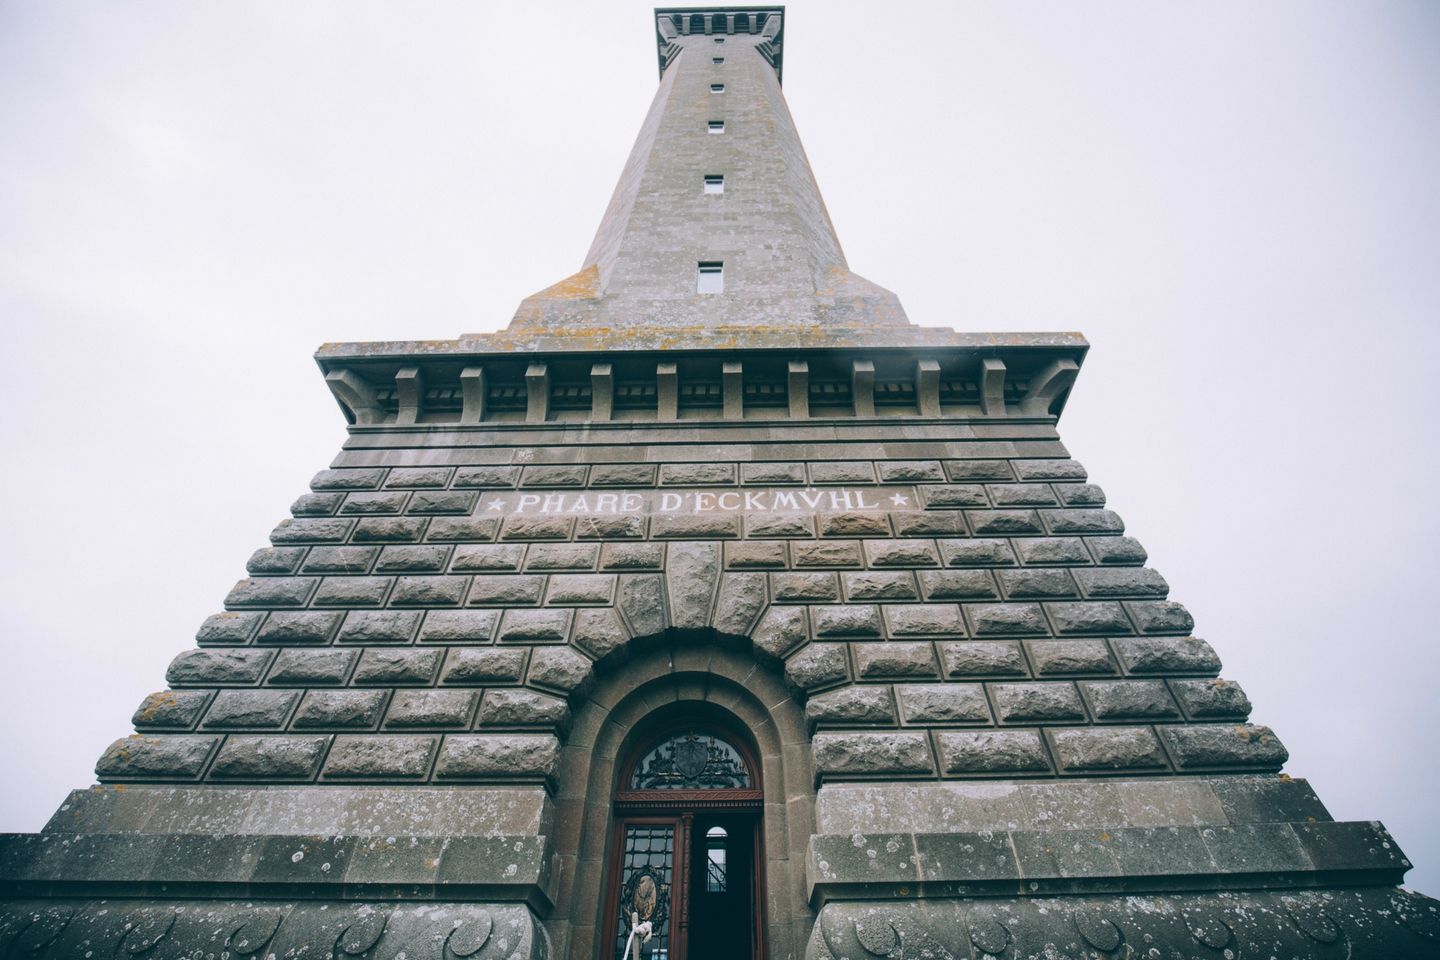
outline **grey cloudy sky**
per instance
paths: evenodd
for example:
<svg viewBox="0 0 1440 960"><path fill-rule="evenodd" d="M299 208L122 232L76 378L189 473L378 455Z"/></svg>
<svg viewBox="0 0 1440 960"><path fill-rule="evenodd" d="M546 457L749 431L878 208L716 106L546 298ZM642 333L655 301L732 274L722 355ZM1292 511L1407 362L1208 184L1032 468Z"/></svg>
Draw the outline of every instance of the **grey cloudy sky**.
<svg viewBox="0 0 1440 960"><path fill-rule="evenodd" d="M1060 428L1084 463L1251 698L1293 753L1288 772L1310 779L1338 819L1382 819L1417 863L1411 885L1440 894L1437 591L1440 453L1433 413L1440 280L1440 5L1430 2L820 3L788 3L786 92L853 269L899 294L913 322L977 330L1080 329L1094 344ZM309 356L320 341L445 337L503 326L522 297L577 269L657 83L647 3L99 2L0 0L0 498L6 508L0 566L0 739L5 757L0 830L36 830L70 788L92 783L92 764L239 576L245 560L343 440L343 420Z"/></svg>

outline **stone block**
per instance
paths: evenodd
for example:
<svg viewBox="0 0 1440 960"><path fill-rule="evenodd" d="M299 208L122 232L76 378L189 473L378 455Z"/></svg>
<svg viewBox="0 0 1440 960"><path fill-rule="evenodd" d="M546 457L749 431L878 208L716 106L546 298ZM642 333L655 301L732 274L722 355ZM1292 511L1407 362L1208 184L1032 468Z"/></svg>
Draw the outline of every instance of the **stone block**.
<svg viewBox="0 0 1440 960"><path fill-rule="evenodd" d="M1198 724L1186 726L1166 726L1160 728L1179 767L1185 770L1238 767L1259 770L1278 770L1288 758L1288 751L1268 727L1248 724Z"/></svg>
<svg viewBox="0 0 1440 960"><path fill-rule="evenodd" d="M720 633L735 636L747 635L768 602L766 575L758 573L727 573L721 575L720 589L716 604L713 625Z"/></svg>
<svg viewBox="0 0 1440 960"><path fill-rule="evenodd" d="M882 607L882 612L892 637L936 636L951 638L965 635L958 604L913 604L901 605L889 604Z"/></svg>
<svg viewBox="0 0 1440 960"><path fill-rule="evenodd" d="M816 572L808 573L791 572L770 574L770 585L776 603L836 602L841 599L837 574Z"/></svg>
<svg viewBox="0 0 1440 960"><path fill-rule="evenodd" d="M256 550L248 560L246 566L247 573L254 575L276 575L291 574L295 572L306 552L305 547L270 547Z"/></svg>
<svg viewBox="0 0 1440 960"><path fill-rule="evenodd" d="M368 572L380 551L379 547L365 546L321 546L312 548L302 567L303 572L313 574L364 574Z"/></svg>
<svg viewBox="0 0 1440 960"><path fill-rule="evenodd" d="M736 484L736 464L713 462L705 463L677 464L673 463L660 465L659 482L661 486L728 486Z"/></svg>
<svg viewBox="0 0 1440 960"><path fill-rule="evenodd" d="M512 488L516 486L520 475L520 468L515 466L502 466L483 465L458 468L452 484L457 488L475 487L480 488Z"/></svg>
<svg viewBox="0 0 1440 960"><path fill-rule="evenodd" d="M810 538L816 536L815 519L812 515L795 513L769 513L765 514L751 514L744 518L744 535L749 538Z"/></svg>
<svg viewBox="0 0 1440 960"><path fill-rule="evenodd" d="M821 537L890 537L891 531L888 516L877 513L853 512L841 512L837 513L821 513L819 523Z"/></svg>
<svg viewBox="0 0 1440 960"><path fill-rule="evenodd" d="M486 690L477 719L478 727L525 728L546 727L562 730L568 726L570 715L568 706L563 699L524 688Z"/></svg>
<svg viewBox="0 0 1440 960"><path fill-rule="evenodd" d="M205 717L204 727L214 729L278 729L284 726L300 695L298 691L278 690L231 690L220 690Z"/></svg>
<svg viewBox="0 0 1440 960"><path fill-rule="evenodd" d="M671 625L684 629L700 629L710 625L712 608L718 588L721 563L721 549L718 544L698 542L672 544L667 551L667 564L665 575Z"/></svg>
<svg viewBox="0 0 1440 960"><path fill-rule="evenodd" d="M423 727L448 728L467 728L475 711L478 694L464 690L397 690L392 699L385 721L386 728Z"/></svg>
<svg viewBox="0 0 1440 960"><path fill-rule="evenodd" d="M344 518L295 518L282 520L271 532L269 539L274 545L343 543L349 536L357 521Z"/></svg>
<svg viewBox="0 0 1440 960"><path fill-rule="evenodd" d="M919 578L926 600L960 600L999 599L999 593L992 573L985 570L920 571Z"/></svg>
<svg viewBox="0 0 1440 960"><path fill-rule="evenodd" d="M566 639L572 614L570 610L556 609L534 610L508 609L503 612L499 636L500 643L561 643Z"/></svg>
<svg viewBox="0 0 1440 960"><path fill-rule="evenodd" d="M1102 488L1097 485L1085 483L1065 483L1055 485L1055 491L1061 502L1068 507L1100 507L1105 505L1106 498Z"/></svg>
<svg viewBox="0 0 1440 960"><path fill-rule="evenodd" d="M663 588L663 576L656 574L621 574L619 578L616 606L634 637L656 636L667 627L667 616Z"/></svg>
<svg viewBox="0 0 1440 960"><path fill-rule="evenodd" d="M1070 772L1124 770L1128 769L1141 770L1161 768L1167 765L1164 753L1151 728L1143 727L1101 727L1055 730L1051 734L1054 755L1060 767Z"/></svg>
<svg viewBox="0 0 1440 960"><path fill-rule="evenodd" d="M437 489L447 487L454 469L447 467L398 467L392 469L384 485L386 489Z"/></svg>
<svg viewBox="0 0 1440 960"><path fill-rule="evenodd" d="M142 702L132 716L132 723L138 729L189 729L197 723L212 695L208 690L167 690L150 694Z"/></svg>
<svg viewBox="0 0 1440 960"><path fill-rule="evenodd" d="M167 682L174 686L189 685L249 685L258 682L271 658L273 651L252 649L186 650L171 661L166 674Z"/></svg>
<svg viewBox="0 0 1440 960"><path fill-rule="evenodd" d="M396 491L362 492L347 494L339 512L346 515L395 515L403 511L409 496L406 492Z"/></svg>
<svg viewBox="0 0 1440 960"><path fill-rule="evenodd" d="M861 834L850 836L812 836L809 843L807 874L816 885L864 884L875 890L886 890L896 885L916 883L919 878L913 837L906 834L869 832ZM872 918L863 915L846 915L841 927L855 937L859 948L852 954L842 948L838 953L841 957L886 956L903 935L910 946L916 939L928 944L924 937L914 937L911 927L902 923L903 934L882 917ZM823 955L816 951L815 956L836 956L827 949ZM832 943L840 938L831 935L828 939ZM943 957L947 955L933 951L934 956ZM817 929L817 940L823 936Z"/></svg>
<svg viewBox="0 0 1440 960"><path fill-rule="evenodd" d="M1310 871L1313 866L1294 831L1286 824L1244 824L1237 826L1208 826L1201 830L1201 836L1220 873L1234 873L1253 874L1288 871Z"/></svg>
<svg viewBox="0 0 1440 960"><path fill-rule="evenodd" d="M133 735L114 742L105 752L96 764L95 773L101 781L158 778L181 778L192 779L199 776L219 738L215 736L187 735L144 736Z"/></svg>
<svg viewBox="0 0 1440 960"><path fill-rule="evenodd" d="M943 463L948 478L953 482L998 480L1007 481L1014 477L1008 462L1004 460L950 460Z"/></svg>
<svg viewBox="0 0 1440 960"><path fill-rule="evenodd" d="M323 578L312 602L317 606L374 607L382 605L394 581L392 577L343 576Z"/></svg>
<svg viewBox="0 0 1440 960"><path fill-rule="evenodd" d="M860 567L863 563L859 541L828 540L809 543L796 543L789 545L794 567L803 568L825 567L829 568ZM784 563L782 552L779 561L780 566Z"/></svg>
<svg viewBox="0 0 1440 960"><path fill-rule="evenodd" d="M567 646L540 647L532 652L527 682L533 685L569 695L587 686L593 674L593 664L586 656Z"/></svg>
<svg viewBox="0 0 1440 960"><path fill-rule="evenodd" d="M610 571L641 570L658 570L663 567L665 545L658 543L606 543L601 548L599 559L600 569ZM727 548L731 546L742 546L738 544L726 544Z"/></svg>
<svg viewBox="0 0 1440 960"><path fill-rule="evenodd" d="M1113 511L1101 509L1070 508L1041 511L1049 527L1050 532L1055 535L1074 534L1122 533L1124 529L1123 521Z"/></svg>
<svg viewBox="0 0 1440 960"><path fill-rule="evenodd" d="M577 611L571 641L597 661L621 653L632 638L613 608L595 609L584 609Z"/></svg>
<svg viewBox="0 0 1440 960"><path fill-rule="evenodd" d="M818 485L843 484L872 484L876 481L872 464L868 461L845 462L814 462L809 465L811 482Z"/></svg>
<svg viewBox="0 0 1440 960"><path fill-rule="evenodd" d="M383 468L366 468L364 469L329 469L318 472L310 482L311 489L316 491L335 490L361 490L378 488L386 473Z"/></svg>
<svg viewBox="0 0 1440 960"><path fill-rule="evenodd" d="M756 653L772 661L784 658L789 652L808 640L805 609L797 607L770 607L765 612L753 634L753 643ZM844 671L842 649L841 654L841 666L842 676Z"/></svg>
<svg viewBox="0 0 1440 960"><path fill-rule="evenodd" d="M914 574L908 571L896 571L863 571L844 574L845 592L847 599L855 601L888 599L901 600L913 600L919 598Z"/></svg>
<svg viewBox="0 0 1440 960"><path fill-rule="evenodd" d="M1094 568L1075 571L1075 578L1087 596L1101 598L1155 597L1163 598L1168 592L1168 584L1158 572L1148 568L1126 567Z"/></svg>
<svg viewBox="0 0 1440 960"><path fill-rule="evenodd" d="M333 515L339 507L344 498L344 494L337 492L309 493L301 495L292 504L290 509L293 516L298 517L316 517Z"/></svg>
<svg viewBox="0 0 1440 960"><path fill-rule="evenodd" d="M895 689L899 700L901 718L907 723L988 723L992 719L982 684L975 683L950 683L946 684L900 684Z"/></svg>
<svg viewBox="0 0 1440 960"><path fill-rule="evenodd" d="M726 569L771 569L784 567L786 562L785 544L781 542L743 542L723 544Z"/></svg>
<svg viewBox="0 0 1440 960"><path fill-rule="evenodd" d="M478 493L474 491L419 491L412 495L407 513L411 515L468 515L474 509L478 499Z"/></svg>
<svg viewBox="0 0 1440 960"><path fill-rule="evenodd" d="M874 567L931 567L939 565L939 558L935 546L932 542L920 540L866 540L863 545L868 564Z"/></svg>
<svg viewBox="0 0 1440 960"><path fill-rule="evenodd" d="M425 620L420 627L419 643L489 643L495 632L495 623L500 622L500 614L495 610L433 610L425 615Z"/></svg>
<svg viewBox="0 0 1440 960"><path fill-rule="evenodd" d="M1141 544L1133 538L1124 536L1100 536L1098 537L1085 537L1084 540L1097 563L1108 565L1142 565L1148 558L1147 553Z"/></svg>
<svg viewBox="0 0 1440 960"><path fill-rule="evenodd" d="M431 542L481 542L494 540L500 525L499 517L435 517L429 521L427 540Z"/></svg>
<svg viewBox="0 0 1440 960"><path fill-rule="evenodd" d="M442 651L435 649L394 649L372 648L365 650L353 678L355 685L404 685L408 686L427 685L433 681Z"/></svg>
<svg viewBox="0 0 1440 960"><path fill-rule="evenodd" d="M977 536L996 535L1024 535L1045 533L1035 510L1018 509L1006 510L969 510L965 511L972 530Z"/></svg>
<svg viewBox="0 0 1440 960"><path fill-rule="evenodd" d="M804 464L785 462L761 463L741 463L742 482L746 484L785 485L805 484Z"/></svg>
<svg viewBox="0 0 1440 960"><path fill-rule="evenodd" d="M234 612L228 611L206 617L197 631L196 640L198 644L242 644L247 642L254 633L256 628L267 614L261 612Z"/></svg>
<svg viewBox="0 0 1440 960"><path fill-rule="evenodd" d="M329 737L292 735L258 736L232 736L225 742L210 769L211 779L257 781L312 780L329 744Z"/></svg>
<svg viewBox="0 0 1440 960"><path fill-rule="evenodd" d="M600 464L591 467L590 486L595 487L650 487L656 484L656 467L652 464Z"/></svg>
<svg viewBox="0 0 1440 960"><path fill-rule="evenodd" d="M1159 674L1163 673L1215 675L1221 666L1218 656L1206 641L1192 637L1168 638L1145 637L1141 638L1116 638L1112 644L1129 672L1140 674Z"/></svg>
<svg viewBox="0 0 1440 960"><path fill-rule="evenodd" d="M893 732L828 732L816 734L811 741L817 774L834 778L849 776L889 776L913 774L934 774L934 765L928 741L923 733Z"/></svg>
<svg viewBox="0 0 1440 960"><path fill-rule="evenodd" d="M235 607L257 606L266 607L288 607L303 606L308 600L318 581L308 577L267 577L241 580L231 589L225 600L226 606Z"/></svg>
<svg viewBox="0 0 1440 960"><path fill-rule="evenodd" d="M337 637L337 643L408 643L413 636L422 616L420 612L398 611L353 611L348 613Z"/></svg>
<svg viewBox="0 0 1440 960"><path fill-rule="evenodd" d="M518 570L526 549L523 544L463 544L455 548L451 569L455 572L485 572Z"/></svg>
<svg viewBox="0 0 1440 960"><path fill-rule="evenodd" d="M1125 604L1139 631L1144 634L1187 634L1194 628L1194 620L1182 604L1171 601L1133 601Z"/></svg>
<svg viewBox="0 0 1440 960"><path fill-rule="evenodd" d="M1015 483L1013 484L991 484L986 487L991 501L997 507L1055 506L1060 503L1048 484L1040 483Z"/></svg>
<svg viewBox="0 0 1440 960"><path fill-rule="evenodd" d="M941 553L943 565L949 567L974 567L1007 566L1015 564L1015 557L1008 540L994 538L977 538L973 539L942 539L937 542Z"/></svg>
<svg viewBox="0 0 1440 960"><path fill-rule="evenodd" d="M430 736L385 736L369 734L350 736L338 736L325 764L324 779L331 780L421 780L428 774L437 738Z"/></svg>
<svg viewBox="0 0 1440 960"><path fill-rule="evenodd" d="M881 483L937 483L944 482L946 478L938 460L890 460L877 463Z"/></svg>
<svg viewBox="0 0 1440 960"><path fill-rule="evenodd" d="M594 569L600 552L600 544L562 543L541 543L529 546L526 556L525 567L527 571L589 571Z"/></svg>
<svg viewBox="0 0 1440 960"><path fill-rule="evenodd" d="M1025 676L1028 672L1019 644L1012 641L964 641L939 644L939 649L946 676L953 678L977 678Z"/></svg>
<svg viewBox="0 0 1440 960"><path fill-rule="evenodd" d="M577 517L574 537L579 540L634 540L643 539L646 534L647 520L643 515L598 515Z"/></svg>
<svg viewBox="0 0 1440 960"><path fill-rule="evenodd" d="M546 583L546 577L542 575L485 575L473 576L468 602L473 605L506 606L526 605L533 606L540 602Z"/></svg>
<svg viewBox="0 0 1440 960"><path fill-rule="evenodd" d="M553 778L559 755L559 740L552 734L490 734L486 735L451 735L446 737L436 764L436 777L442 780L523 781L546 780Z"/></svg>
<svg viewBox="0 0 1440 960"><path fill-rule="evenodd" d="M269 684L313 686L313 685L343 684L359 655L357 650L281 650L278 655L268 678Z"/></svg>
<svg viewBox="0 0 1440 960"><path fill-rule="evenodd" d="M1215 679L1172 680L1169 685L1189 716L1198 719L1223 720L1242 720L1249 716L1252 705L1240 685L1231 681L1214 678Z"/></svg>
<svg viewBox="0 0 1440 960"><path fill-rule="evenodd" d="M1007 598L1033 599L1040 598L1073 597L1079 594L1068 570L1045 568L1026 568L997 571L997 576Z"/></svg>
<svg viewBox="0 0 1440 960"><path fill-rule="evenodd" d="M918 863L924 882L938 884L1006 881L1017 882L1021 877L1009 836L988 831L978 832L948 832L915 836ZM984 949L985 943L998 945L1003 936L998 931L1006 931L1002 939L1009 943L1008 929L995 920L986 925L972 921L971 942L982 948L982 956L990 951Z"/></svg>
<svg viewBox="0 0 1440 960"><path fill-rule="evenodd" d="M964 604L965 612L970 624L972 635L979 637L1009 635L1048 634L1048 626L1039 605L1034 603L1012 603L980 604Z"/></svg>
<svg viewBox="0 0 1440 960"><path fill-rule="evenodd" d="M357 522L352 542L359 543L419 542L423 536L429 519L416 517L364 517Z"/></svg>
<svg viewBox="0 0 1440 960"><path fill-rule="evenodd" d="M970 507L987 508L991 502L987 499L984 486L979 484L950 484L948 485L926 485L918 488L924 506L928 509L952 509Z"/></svg>
<svg viewBox="0 0 1440 960"><path fill-rule="evenodd" d="M1090 555L1085 551L1082 538L1070 537L1041 537L1017 539L1016 545L1021 561L1029 566L1073 565L1090 563Z"/></svg>
<svg viewBox="0 0 1440 960"><path fill-rule="evenodd" d="M566 540L570 538L574 522L573 517L537 515L535 516L512 516L505 519L501 528L500 539L506 541L531 541Z"/></svg>
<svg viewBox="0 0 1440 960"><path fill-rule="evenodd" d="M1085 469L1076 461L1069 459L1047 459L1025 460L1018 459L1011 462L1017 477L1022 481L1084 481L1087 477Z"/></svg>
<svg viewBox="0 0 1440 960"><path fill-rule="evenodd" d="M442 545L406 546L387 546L383 548L375 568L377 572L439 572L444 570L449 562L451 547Z"/></svg>
<svg viewBox="0 0 1440 960"><path fill-rule="evenodd" d="M294 729L372 729L378 724L387 700L387 692L380 690L314 690L307 692L293 720Z"/></svg>
<svg viewBox="0 0 1440 960"><path fill-rule="evenodd" d="M616 581L616 574L555 574L550 577L546 603L550 605L587 605L608 604L612 602Z"/></svg>
<svg viewBox="0 0 1440 960"><path fill-rule="evenodd" d="M1032 730L975 730L971 731L945 731L936 733L942 772L946 774L1004 774L1042 772L1049 771L1048 757L1039 732Z"/></svg>
<svg viewBox="0 0 1440 960"><path fill-rule="evenodd" d="M457 606L464 600L471 578L467 576L399 576L390 603L396 606Z"/></svg>
<svg viewBox="0 0 1440 960"><path fill-rule="evenodd" d="M1094 681L1082 683L1081 687L1097 720L1117 720L1174 719L1179 717L1179 712L1164 683L1159 681L1126 680L1122 681Z"/></svg>
<svg viewBox="0 0 1440 960"><path fill-rule="evenodd" d="M1224 811L1224 816L1231 824L1256 823L1331 821L1332 817L1305 780L1285 779L1266 776L1248 777L1225 776L1206 781Z"/></svg>
<svg viewBox="0 0 1440 960"><path fill-rule="evenodd" d="M664 515L651 517L651 536L656 539L716 539L739 538L741 533L741 515L713 514L692 515Z"/></svg>
<svg viewBox="0 0 1440 960"><path fill-rule="evenodd" d="M1045 723L1083 721L1086 717L1084 706L1073 684L1066 682L1051 681L1024 683L995 683L990 685L990 692L999 720L1009 723Z"/></svg>
<svg viewBox="0 0 1440 960"><path fill-rule="evenodd" d="M520 648L459 648L449 651L441 681L444 685L488 685L498 683L519 683L525 667L526 651Z"/></svg>
<svg viewBox="0 0 1440 960"><path fill-rule="evenodd" d="M848 679L849 673L845 645L836 643L810 643L785 660L785 675L788 681L795 686L808 691L830 686Z"/></svg>
<svg viewBox="0 0 1440 960"><path fill-rule="evenodd" d="M958 512L930 512L910 511L908 512L891 512L890 517L897 535L901 537L947 537L964 536L967 532L962 515Z"/></svg>
<svg viewBox="0 0 1440 960"><path fill-rule="evenodd" d="M1038 676L1112 675L1117 672L1108 647L1104 640L1042 640L1032 641L1027 644L1031 660Z"/></svg>
<svg viewBox="0 0 1440 960"><path fill-rule="evenodd" d="M920 641L889 641L887 642L853 644L852 651L858 676L865 679L939 677L933 650L929 643Z"/></svg>
<svg viewBox="0 0 1440 960"><path fill-rule="evenodd" d="M530 488L576 488L585 486L588 469L586 465L570 464L561 465L533 465L524 467L521 474L520 486Z"/></svg>
<svg viewBox="0 0 1440 960"><path fill-rule="evenodd" d="M1072 603L1049 603L1045 605L1055 626L1056 633L1062 635L1107 634L1122 634L1134 632L1119 602L1105 601L1089 601Z"/></svg>
<svg viewBox="0 0 1440 960"><path fill-rule="evenodd" d="M817 638L838 638L842 637L879 638L882 633L880 617L877 606L865 604L848 604L832 606L816 606L810 611Z"/></svg>
<svg viewBox="0 0 1440 960"><path fill-rule="evenodd" d="M893 724L895 720L895 709L889 686L847 686L808 698L805 708L806 717L811 724Z"/></svg>

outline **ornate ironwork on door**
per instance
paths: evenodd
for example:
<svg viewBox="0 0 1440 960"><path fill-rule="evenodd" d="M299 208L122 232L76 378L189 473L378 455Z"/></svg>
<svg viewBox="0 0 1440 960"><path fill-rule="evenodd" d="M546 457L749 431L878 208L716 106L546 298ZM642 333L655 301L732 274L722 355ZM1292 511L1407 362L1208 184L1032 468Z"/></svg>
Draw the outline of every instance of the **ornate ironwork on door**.
<svg viewBox="0 0 1440 960"><path fill-rule="evenodd" d="M651 924L653 932L652 939L642 952L652 960L666 960L670 950L670 921L671 887L675 864L675 825L662 823L646 824L627 824L625 829L618 913L617 938L615 946L617 960L622 956L626 941L630 934L632 917Z"/></svg>
<svg viewBox="0 0 1440 960"><path fill-rule="evenodd" d="M630 788L636 790L697 789L749 789L753 782L744 758L735 747L712 734L692 731L673 735L655 746L635 764Z"/></svg>

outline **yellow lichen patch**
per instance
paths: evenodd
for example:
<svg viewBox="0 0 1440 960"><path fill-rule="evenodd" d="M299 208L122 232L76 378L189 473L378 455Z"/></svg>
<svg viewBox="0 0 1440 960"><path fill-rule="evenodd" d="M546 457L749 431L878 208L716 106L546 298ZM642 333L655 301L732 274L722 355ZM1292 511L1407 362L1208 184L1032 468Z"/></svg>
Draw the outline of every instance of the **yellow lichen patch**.
<svg viewBox="0 0 1440 960"><path fill-rule="evenodd" d="M545 299L574 300L599 298L600 292L600 278L598 266L592 265L533 295L530 299Z"/></svg>
<svg viewBox="0 0 1440 960"><path fill-rule="evenodd" d="M155 695L149 699L145 707L140 713L139 720L150 723L162 709L173 704L176 699L175 694L169 690Z"/></svg>

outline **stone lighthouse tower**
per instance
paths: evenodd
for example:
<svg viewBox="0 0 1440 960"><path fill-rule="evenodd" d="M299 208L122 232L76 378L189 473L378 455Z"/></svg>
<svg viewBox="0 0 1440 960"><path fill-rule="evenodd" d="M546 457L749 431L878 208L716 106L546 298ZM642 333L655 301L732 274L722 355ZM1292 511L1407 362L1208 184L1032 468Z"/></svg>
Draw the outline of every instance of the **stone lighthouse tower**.
<svg viewBox="0 0 1440 960"><path fill-rule="evenodd" d="M1440 904L1397 887L1410 865L1380 824L1335 822L1305 782L1280 773L1288 755L1237 684L1219 677L1223 636L1211 645L1058 436L1057 425L1088 348L1080 335L965 332L911 325L896 295L850 271L781 92L787 22L780 6L656 10L659 89L580 269L523 301L505 331L444 341L324 344L315 357L350 427L347 442L253 555L236 585L97 765L98 785L73 792L40 834L0 837L0 958L253 958L787 960L886 958L1418 958L1440 956Z"/></svg>

